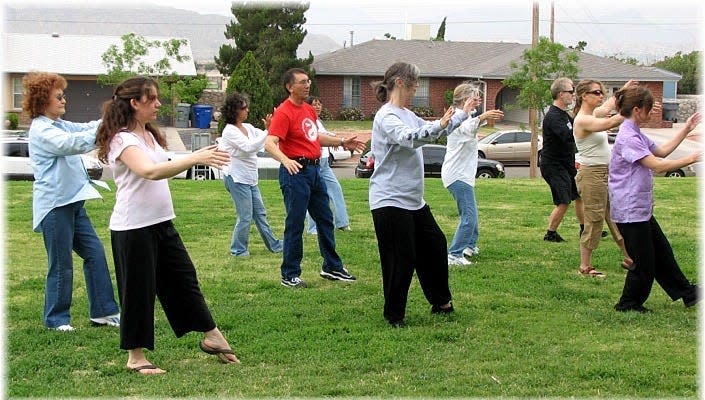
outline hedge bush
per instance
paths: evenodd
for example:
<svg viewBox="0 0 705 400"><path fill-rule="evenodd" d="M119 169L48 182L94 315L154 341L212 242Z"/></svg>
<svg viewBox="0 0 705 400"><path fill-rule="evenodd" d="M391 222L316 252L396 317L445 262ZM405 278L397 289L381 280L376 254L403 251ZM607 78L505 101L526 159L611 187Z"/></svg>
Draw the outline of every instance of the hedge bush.
<svg viewBox="0 0 705 400"><path fill-rule="evenodd" d="M340 112L339 116L340 120L347 121L364 121L365 117L361 109L357 108L350 107L348 108L343 108Z"/></svg>
<svg viewBox="0 0 705 400"><path fill-rule="evenodd" d="M417 107L412 107L411 110L413 112L418 116L422 118L426 118L433 117L435 116L435 112L432 107L424 106L415 106Z"/></svg>

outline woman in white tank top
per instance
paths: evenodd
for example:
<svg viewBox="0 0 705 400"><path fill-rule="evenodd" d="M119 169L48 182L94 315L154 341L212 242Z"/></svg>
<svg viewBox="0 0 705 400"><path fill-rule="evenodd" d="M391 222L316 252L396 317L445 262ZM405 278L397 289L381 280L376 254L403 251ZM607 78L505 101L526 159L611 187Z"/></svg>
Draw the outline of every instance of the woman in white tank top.
<svg viewBox="0 0 705 400"><path fill-rule="evenodd" d="M609 215L608 184L608 167L610 156L607 134L607 130L619 126L625 119L618 114L607 117L614 108L614 97L604 101L605 89L601 82L594 80L581 80L576 87L576 99L573 132L580 157L581 165L576 176L576 183L584 208L584 227L581 226L579 274L595 277L605 277L604 273L597 271L591 263L592 253L599 245L602 235L603 221L607 222L610 231L615 241L621 250L624 258L621 264L623 268L632 269L634 265L625 248L623 239ZM625 86L637 84L637 82L629 80Z"/></svg>

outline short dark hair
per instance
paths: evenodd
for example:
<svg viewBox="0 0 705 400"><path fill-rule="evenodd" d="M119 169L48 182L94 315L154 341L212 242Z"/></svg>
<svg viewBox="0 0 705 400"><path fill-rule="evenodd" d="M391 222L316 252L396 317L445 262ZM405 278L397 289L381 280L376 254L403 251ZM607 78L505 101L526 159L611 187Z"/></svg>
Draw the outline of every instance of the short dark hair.
<svg viewBox="0 0 705 400"><path fill-rule="evenodd" d="M295 83L295 75L298 74L303 74L308 76L308 74L304 69L300 68L292 68L288 70L287 70L282 77L282 83L287 93L290 93L287 87L288 84L292 84Z"/></svg>

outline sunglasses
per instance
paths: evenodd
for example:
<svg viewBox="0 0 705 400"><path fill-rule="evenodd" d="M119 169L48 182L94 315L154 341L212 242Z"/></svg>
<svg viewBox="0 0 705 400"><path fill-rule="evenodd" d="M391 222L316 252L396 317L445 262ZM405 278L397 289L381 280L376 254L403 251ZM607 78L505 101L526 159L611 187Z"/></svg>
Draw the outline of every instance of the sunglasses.
<svg viewBox="0 0 705 400"><path fill-rule="evenodd" d="M594 90L592 91L587 91L586 94L592 94L597 96L601 96L604 95L603 91L599 90Z"/></svg>
<svg viewBox="0 0 705 400"><path fill-rule="evenodd" d="M59 101L64 100L66 100L66 95L64 94L59 94L61 95L57 95L56 94L55 99Z"/></svg>
<svg viewBox="0 0 705 400"><path fill-rule="evenodd" d="M571 93L572 95L575 91L575 89L570 89L572 90L564 90L561 92Z"/></svg>

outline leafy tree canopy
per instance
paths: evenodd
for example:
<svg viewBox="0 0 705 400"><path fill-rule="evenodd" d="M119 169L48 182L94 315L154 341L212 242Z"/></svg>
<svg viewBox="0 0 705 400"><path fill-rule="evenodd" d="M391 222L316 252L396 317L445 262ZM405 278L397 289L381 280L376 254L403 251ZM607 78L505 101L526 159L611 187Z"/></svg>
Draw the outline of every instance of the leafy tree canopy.
<svg viewBox="0 0 705 400"><path fill-rule="evenodd" d="M540 111L551 105L550 85L554 79L565 76L575 80L578 73L577 62L579 58L578 52L567 50L562 44L551 42L547 37L540 37L535 48L525 50L522 57L523 62L519 65L513 61L510 65L514 72L502 82L505 86L519 90L516 105L522 108L532 108Z"/></svg>
<svg viewBox="0 0 705 400"><path fill-rule="evenodd" d="M446 21L447 17L444 17L444 18L441 24L438 29L436 37L432 40L437 41L444 41L445 34L446 28Z"/></svg>
<svg viewBox="0 0 705 400"><path fill-rule="evenodd" d="M281 77L287 69L297 67L309 71L314 58L311 54L305 59L298 59L296 53L307 32L302 28L306 21L304 14L308 9L310 5L299 3L274 2L246 3L233 3L231 10L237 21L226 26L225 37L234 41L235 45L223 45L219 50L219 56L214 58L218 70L225 75L232 76L238 64L244 57L247 52L251 51L264 72L266 78L277 100L287 98L286 92L281 84Z"/></svg>
<svg viewBox="0 0 705 400"><path fill-rule="evenodd" d="M664 59L653 64L654 67L664 69L681 75L682 79L678 83L677 94L696 94L699 92L698 87L698 81L701 75L700 59L701 55L699 51L694 51L685 55L678 51L673 57L665 57Z"/></svg>
<svg viewBox="0 0 705 400"><path fill-rule="evenodd" d="M182 47L188 43L185 39L155 40L151 41L134 33L130 33L121 36L122 46L112 45L100 56L107 69L107 74L98 76L98 82L105 86L113 86L125 79L132 76L141 75L156 77L170 75L171 62L176 61L180 63L190 60L190 56L181 53ZM160 49L165 55L154 63L148 63L144 58L149 54L151 49Z"/></svg>
<svg viewBox="0 0 705 400"><path fill-rule="evenodd" d="M250 100L249 107L248 122L264 130L264 125L261 120L268 114L272 112L274 105L272 91L266 78L263 70L255 58L252 51L248 51L240 62L236 67L232 76L228 82L226 93L229 94L236 92L248 96Z"/></svg>
<svg viewBox="0 0 705 400"><path fill-rule="evenodd" d="M532 155L530 161L530 177L534 177L537 164L537 151L538 121L542 119L543 110L552 103L550 88L553 80L560 77L568 77L575 80L578 72L577 63L579 57L577 51L566 49L562 44L551 42L547 37L540 37L537 44L532 48L524 51L521 66L513 61L510 66L515 72L503 81L505 86L519 90L517 97L517 106L539 112L539 118L532 118L536 112L530 112L530 128L532 135L531 142Z"/></svg>
<svg viewBox="0 0 705 400"><path fill-rule="evenodd" d="M104 86L115 86L127 78L139 75L149 76L158 80L161 94L167 97L169 101L164 101L160 110L160 114L173 115L173 103L180 101L195 104L208 83L206 76L188 77L181 77L170 71L172 61L181 63L191 60L190 56L182 53L182 47L188 43L185 39L155 40L149 40L134 33L130 33L121 36L121 46L111 45L101 56L103 63L107 69L107 74L98 76L97 82ZM145 61L151 50L163 53L163 57L152 63Z"/></svg>

